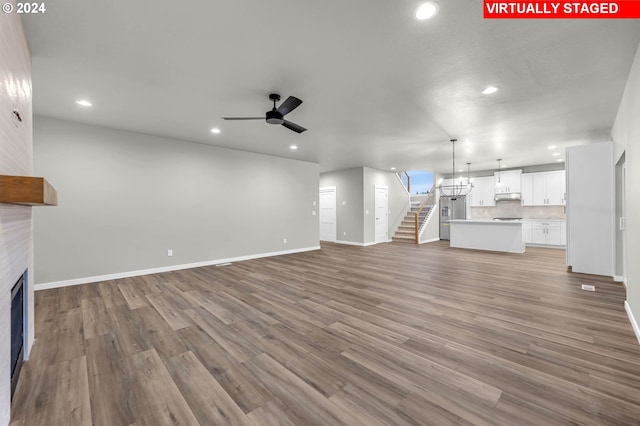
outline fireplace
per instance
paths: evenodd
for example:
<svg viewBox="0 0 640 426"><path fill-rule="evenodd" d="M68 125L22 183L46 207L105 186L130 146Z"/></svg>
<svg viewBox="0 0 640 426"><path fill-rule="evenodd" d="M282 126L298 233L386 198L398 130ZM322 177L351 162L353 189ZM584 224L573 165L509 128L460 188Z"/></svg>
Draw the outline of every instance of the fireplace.
<svg viewBox="0 0 640 426"><path fill-rule="evenodd" d="M23 360L24 332L25 328L24 323L24 315L25 309L24 305L25 297L24 291L25 287L24 284L26 280L26 271L18 280L11 290L11 352L10 356L11 368L11 399L13 397L17 384L20 371L22 366Z"/></svg>

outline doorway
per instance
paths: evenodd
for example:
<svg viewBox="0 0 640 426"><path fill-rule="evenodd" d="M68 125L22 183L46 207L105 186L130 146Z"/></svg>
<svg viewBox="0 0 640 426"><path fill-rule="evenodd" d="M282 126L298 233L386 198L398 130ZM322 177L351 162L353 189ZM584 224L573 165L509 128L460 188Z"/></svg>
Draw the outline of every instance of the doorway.
<svg viewBox="0 0 640 426"><path fill-rule="evenodd" d="M375 207L375 243L379 243L388 242L388 187L375 185L375 195L374 199Z"/></svg>
<svg viewBox="0 0 640 426"><path fill-rule="evenodd" d="M625 239L626 235L626 204L625 200L626 186L626 164L625 153L623 153L615 168L615 206L617 223L615 233L616 237L615 248L615 277L616 281L622 281L626 284L626 243Z"/></svg>
<svg viewBox="0 0 640 426"><path fill-rule="evenodd" d="M319 216L320 226L319 239L322 241L336 242L337 238L336 203L336 186L330 187L321 187L319 195Z"/></svg>

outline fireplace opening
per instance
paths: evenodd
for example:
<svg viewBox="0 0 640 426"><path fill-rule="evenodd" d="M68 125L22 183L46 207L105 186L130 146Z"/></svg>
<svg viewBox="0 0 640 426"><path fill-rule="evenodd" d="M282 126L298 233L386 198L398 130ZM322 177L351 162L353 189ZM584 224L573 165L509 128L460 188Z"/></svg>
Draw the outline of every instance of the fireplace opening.
<svg viewBox="0 0 640 426"><path fill-rule="evenodd" d="M25 274L18 279L11 291L11 356L10 360L11 364L11 398L13 398L18 381L18 377L23 363L24 329L24 288Z"/></svg>

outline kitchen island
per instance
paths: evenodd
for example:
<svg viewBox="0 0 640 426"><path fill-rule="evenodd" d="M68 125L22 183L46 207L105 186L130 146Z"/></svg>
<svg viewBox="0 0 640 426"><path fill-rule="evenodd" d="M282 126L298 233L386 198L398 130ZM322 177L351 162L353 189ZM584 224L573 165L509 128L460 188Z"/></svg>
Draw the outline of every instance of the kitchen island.
<svg viewBox="0 0 640 426"><path fill-rule="evenodd" d="M474 249L483 250L516 253L525 253L525 246L522 235L522 222L518 220L501 221L499 220L450 220L450 247Z"/></svg>

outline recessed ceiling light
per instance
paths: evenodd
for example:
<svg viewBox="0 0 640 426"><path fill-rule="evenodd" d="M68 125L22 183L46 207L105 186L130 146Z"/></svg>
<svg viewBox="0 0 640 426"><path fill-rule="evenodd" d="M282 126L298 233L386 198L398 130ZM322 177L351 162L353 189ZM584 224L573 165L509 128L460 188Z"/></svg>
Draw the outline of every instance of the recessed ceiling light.
<svg viewBox="0 0 640 426"><path fill-rule="evenodd" d="M212 133L217 134L221 133L221 130L217 128L212 128L211 131Z"/></svg>
<svg viewBox="0 0 640 426"><path fill-rule="evenodd" d="M551 145L547 147L547 149L551 149L549 150L554 149L557 147L555 145Z"/></svg>
<svg viewBox="0 0 640 426"><path fill-rule="evenodd" d="M483 89L481 93L486 95L491 94L492 94L498 91L498 88L494 86L489 86L484 89Z"/></svg>
<svg viewBox="0 0 640 426"><path fill-rule="evenodd" d="M395 171L396 169L396 167L391 167L390 170Z"/></svg>
<svg viewBox="0 0 640 426"><path fill-rule="evenodd" d="M463 169L459 169L458 172L463 172L464 170Z"/></svg>
<svg viewBox="0 0 640 426"><path fill-rule="evenodd" d="M77 104L86 107L91 107L92 105L92 103L86 100L82 99L76 101Z"/></svg>
<svg viewBox="0 0 640 426"><path fill-rule="evenodd" d="M556 160L558 162L564 162L565 160L561 158Z"/></svg>
<svg viewBox="0 0 640 426"><path fill-rule="evenodd" d="M415 14L416 19L421 20L425 20L429 19L433 17L437 14L439 9L437 4L433 2L426 2L419 6Z"/></svg>
<svg viewBox="0 0 640 426"><path fill-rule="evenodd" d="M557 156L561 155L561 154L557 152L552 154L553 156Z"/></svg>
<svg viewBox="0 0 640 426"><path fill-rule="evenodd" d="M298 146L296 145L291 145L289 148L292 150L297 150L298 148Z"/></svg>

